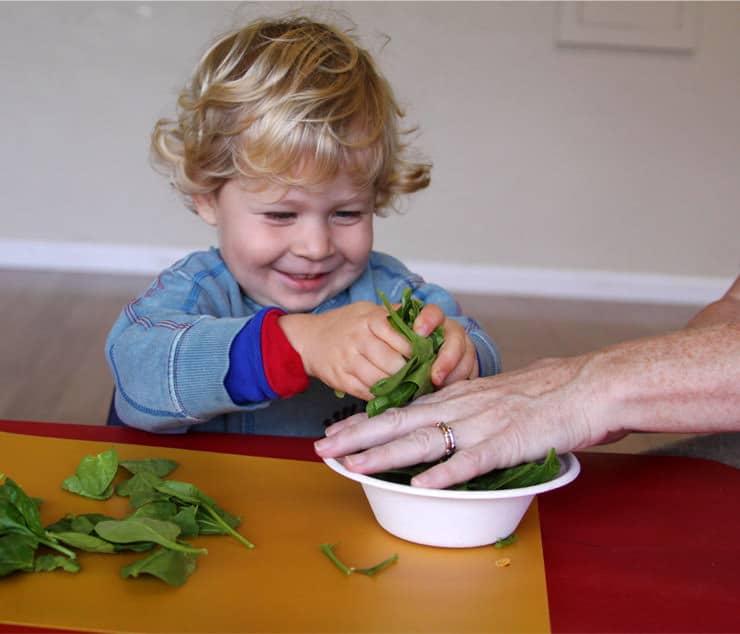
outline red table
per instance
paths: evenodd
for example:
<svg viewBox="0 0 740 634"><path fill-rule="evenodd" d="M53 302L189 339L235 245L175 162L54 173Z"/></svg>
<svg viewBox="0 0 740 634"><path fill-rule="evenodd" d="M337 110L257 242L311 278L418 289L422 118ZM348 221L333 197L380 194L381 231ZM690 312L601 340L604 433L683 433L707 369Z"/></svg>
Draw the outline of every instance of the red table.
<svg viewBox="0 0 740 634"><path fill-rule="evenodd" d="M580 453L582 472L573 484L538 497L552 632L677 632L725 633L740 631L740 470L711 461L676 457ZM0 431L64 438L162 446L277 458L317 460L310 439L201 433L178 436L154 435L126 428L10 421L0 421ZM18 629L0 625L0 631L39 632L35 628Z"/></svg>

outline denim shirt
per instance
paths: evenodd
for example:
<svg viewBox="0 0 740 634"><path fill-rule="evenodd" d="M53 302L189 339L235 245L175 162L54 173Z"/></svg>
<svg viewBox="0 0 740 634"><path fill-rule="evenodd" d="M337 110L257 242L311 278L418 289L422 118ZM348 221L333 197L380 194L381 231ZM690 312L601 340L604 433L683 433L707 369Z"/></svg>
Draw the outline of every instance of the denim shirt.
<svg viewBox="0 0 740 634"><path fill-rule="evenodd" d="M195 252L163 271L143 294L128 303L113 326L106 343L106 354L116 388L115 407L119 418L129 426L157 433L182 433L190 430L287 436L321 437L326 426L364 409L365 402L351 396L337 397L334 390L313 378L306 391L290 398L236 405L223 384L229 368L229 353L232 341L248 321L264 307L244 294L216 248L207 251ZM500 359L495 345L475 321L463 315L455 299L441 287L427 283L392 256L373 251L361 277L345 290L313 309L312 313L318 314L359 301L382 304L377 291L382 290L392 302L399 302L404 288L411 286L414 296L425 302L439 305L446 315L461 323L476 347L482 377L500 372Z"/></svg>

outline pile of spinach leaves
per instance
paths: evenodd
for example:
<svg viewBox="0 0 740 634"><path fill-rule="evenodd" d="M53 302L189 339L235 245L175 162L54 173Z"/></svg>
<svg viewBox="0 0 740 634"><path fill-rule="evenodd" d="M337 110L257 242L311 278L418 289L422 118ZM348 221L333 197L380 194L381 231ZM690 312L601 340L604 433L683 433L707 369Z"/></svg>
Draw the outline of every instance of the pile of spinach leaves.
<svg viewBox="0 0 740 634"><path fill-rule="evenodd" d="M437 327L428 337L422 337L413 331L413 323L425 305L422 301L411 296L411 288L407 287L403 290L401 303L398 309L394 309L383 292L379 290L379 295L389 313L388 320L394 328L412 343L412 353L402 368L397 372L376 382L370 389L374 397L366 406L366 412L370 418L390 408L400 407L425 394L432 392L434 388L431 379L431 368L444 341L444 332L442 327Z"/></svg>
<svg viewBox="0 0 740 634"><path fill-rule="evenodd" d="M255 547L236 530L241 520L224 510L210 497L190 483L166 479L178 465L172 460L156 459L119 461L116 451L113 447L97 455L84 457L73 475L63 481L62 488L72 493L98 500L106 500L114 494L128 497L132 513L125 518L115 518L100 514L69 514L45 528L42 524L39 511L40 501L32 499L8 476L0 487L0 577L16 572L39 572L59 569L77 573L80 569L76 551L114 554L123 551L154 552L120 569L120 576L126 578L148 573L174 586L182 585L196 568L196 556L208 553L206 549L194 547L182 538L203 535L230 535L249 548ZM120 467L131 477L114 484ZM54 553L39 551L42 547Z"/></svg>
<svg viewBox="0 0 740 634"><path fill-rule="evenodd" d="M562 466L554 448L550 450L542 462L534 461L503 469L495 469L465 482L448 487L449 490L485 491L501 489L511 489L537 485L551 480L557 476ZM438 463L431 462L413 465L373 474L372 477L399 484L409 485L412 478L422 472Z"/></svg>
<svg viewBox="0 0 740 634"><path fill-rule="evenodd" d="M16 571L45 571L60 568L73 572L80 569L74 552L63 545L55 535L43 527L39 511L39 502L29 497L17 483L9 477L0 474L0 481L4 476L4 481L0 488L0 577ZM36 557L36 551L42 545L55 552Z"/></svg>

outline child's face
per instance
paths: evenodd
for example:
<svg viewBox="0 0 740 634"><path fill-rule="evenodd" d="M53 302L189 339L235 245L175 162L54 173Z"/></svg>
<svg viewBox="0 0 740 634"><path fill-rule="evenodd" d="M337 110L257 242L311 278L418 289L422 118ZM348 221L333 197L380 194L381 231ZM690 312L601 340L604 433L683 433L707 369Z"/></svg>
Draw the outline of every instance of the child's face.
<svg viewBox="0 0 740 634"><path fill-rule="evenodd" d="M374 191L358 190L348 175L342 172L335 180L310 188L269 186L258 191L250 191L237 179L229 180L217 194L193 197L196 209L204 220L218 229L221 253L227 265L245 293L262 305L280 307L289 312L306 312L345 289L360 277L367 264L373 240Z"/></svg>

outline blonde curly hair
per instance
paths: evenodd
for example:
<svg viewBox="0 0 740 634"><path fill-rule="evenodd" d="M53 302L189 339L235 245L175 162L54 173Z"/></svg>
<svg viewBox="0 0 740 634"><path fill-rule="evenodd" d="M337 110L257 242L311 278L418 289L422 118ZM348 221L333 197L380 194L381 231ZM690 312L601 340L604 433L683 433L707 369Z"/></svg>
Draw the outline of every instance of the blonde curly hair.
<svg viewBox="0 0 740 634"><path fill-rule="evenodd" d="M151 141L151 161L183 196L188 207L193 208L192 195L214 193L227 181L240 177L287 186L306 186L331 180L342 169L348 169L358 187L375 187L376 213L393 204L396 196L420 190L429 184L431 164L406 159L407 146L401 138L414 130L400 130L399 123L404 116L386 79L378 72L369 53L358 45L352 37L338 28L306 18L261 19L217 39L201 58L190 81L179 95L177 120L161 119L155 124Z"/></svg>

